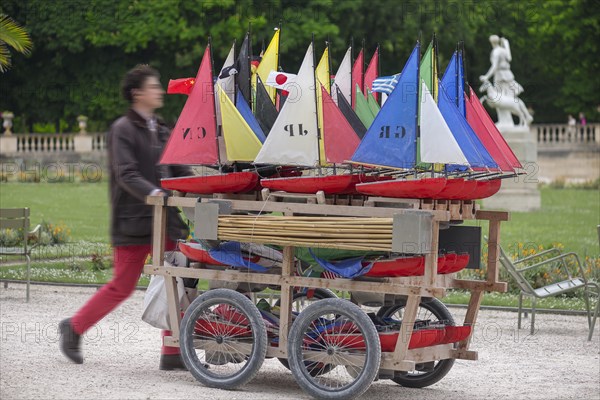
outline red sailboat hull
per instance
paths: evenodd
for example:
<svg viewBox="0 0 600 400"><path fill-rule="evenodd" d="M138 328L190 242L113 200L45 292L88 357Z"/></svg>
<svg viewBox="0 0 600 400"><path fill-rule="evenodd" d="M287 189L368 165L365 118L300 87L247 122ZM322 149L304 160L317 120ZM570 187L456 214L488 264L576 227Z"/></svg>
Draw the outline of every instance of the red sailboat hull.
<svg viewBox="0 0 600 400"><path fill-rule="evenodd" d="M432 197L434 199L451 199L459 195L463 192L463 188L465 187L465 180L461 178L456 178L454 179L447 179L446 185L442 191Z"/></svg>
<svg viewBox="0 0 600 400"><path fill-rule="evenodd" d="M364 275L371 277L396 277L419 276L424 274L425 256L409 256L407 257L400 257L388 260L375 261L370 270ZM469 253L446 253L448 254L438 256L438 274L447 274L457 272L463 269L469 264ZM368 265L367 260L362 264Z"/></svg>
<svg viewBox="0 0 600 400"><path fill-rule="evenodd" d="M169 178L161 180L161 185L164 189L175 190L186 193L204 194L221 193L242 193L254 189L257 185L259 178L255 173L249 172L235 172L226 174L202 176L193 176L173 178Z"/></svg>
<svg viewBox="0 0 600 400"><path fill-rule="evenodd" d="M423 178L425 179L405 180L398 180L370 183L365 183L356 185L357 191L363 194L378 196L398 198L431 198L439 193L446 187L447 178Z"/></svg>
<svg viewBox="0 0 600 400"><path fill-rule="evenodd" d="M283 191L291 193L316 193L321 190L326 194L349 194L355 192L355 186L362 182L369 182L375 180L388 180L388 177L381 177L369 176L362 174L345 174L347 175L314 176L289 177L283 178L261 179L261 185L272 190Z"/></svg>

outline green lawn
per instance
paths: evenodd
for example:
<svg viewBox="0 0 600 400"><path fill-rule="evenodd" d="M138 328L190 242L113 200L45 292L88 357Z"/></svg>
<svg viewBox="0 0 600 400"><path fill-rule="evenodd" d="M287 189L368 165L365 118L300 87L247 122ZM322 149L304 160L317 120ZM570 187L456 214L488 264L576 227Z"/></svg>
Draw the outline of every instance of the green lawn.
<svg viewBox="0 0 600 400"><path fill-rule="evenodd" d="M542 188L541 192L542 198L542 209L536 212L524 213L512 212L510 221L502 224L501 243L506 247L519 243L536 243L546 247L552 243L563 243L565 251L574 251L583 256L600 254L596 227L600 222L600 192L596 190ZM37 224L44 219L53 223L63 222L70 229L73 241L108 242L108 224L109 220L107 183L0 183L0 207L20 207L27 206L31 208L32 223Z"/></svg>
<svg viewBox="0 0 600 400"><path fill-rule="evenodd" d="M64 223L71 231L71 240L76 242L81 241L109 243L109 237L108 226L109 222L108 193L108 185L105 181L97 183L0 183L0 208L23 207L29 207L31 211L31 221L32 227L44 220L56 224Z"/></svg>
<svg viewBox="0 0 600 400"><path fill-rule="evenodd" d="M600 223L600 191L596 190L542 188L541 192L542 206L541 210L533 212L512 212L510 221L501 223L501 245L506 248L514 246L519 243L541 245L545 248L554 243L562 243L565 252L572 251L577 253L582 257L600 255L598 240L597 227Z"/></svg>

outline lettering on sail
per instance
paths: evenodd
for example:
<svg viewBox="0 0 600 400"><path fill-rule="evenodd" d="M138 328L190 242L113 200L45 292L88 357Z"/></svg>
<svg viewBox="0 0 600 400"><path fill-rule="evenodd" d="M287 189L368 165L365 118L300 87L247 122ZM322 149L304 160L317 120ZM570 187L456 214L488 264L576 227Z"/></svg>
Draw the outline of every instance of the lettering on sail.
<svg viewBox="0 0 600 400"><path fill-rule="evenodd" d="M308 130L303 129L303 124L299 123L301 124L292 124L286 125L284 126L284 130L289 133L290 137L293 137L295 132L300 136L304 136L308 134ZM297 127L297 130L294 128Z"/></svg>
<svg viewBox="0 0 600 400"><path fill-rule="evenodd" d="M406 135L406 128L400 125L396 125L395 130L392 134L391 130L392 132L391 126L387 125L383 125L385 126L381 126L380 135L379 133L379 138L387 139L392 138L399 139L403 139Z"/></svg>
<svg viewBox="0 0 600 400"><path fill-rule="evenodd" d="M189 136L190 139L196 138L198 139L202 139L207 136L206 135L206 129L203 127L197 127L196 129L196 133L194 136L193 132L191 135L192 129L193 128L188 128L184 129L183 134L183 139L185 139Z"/></svg>

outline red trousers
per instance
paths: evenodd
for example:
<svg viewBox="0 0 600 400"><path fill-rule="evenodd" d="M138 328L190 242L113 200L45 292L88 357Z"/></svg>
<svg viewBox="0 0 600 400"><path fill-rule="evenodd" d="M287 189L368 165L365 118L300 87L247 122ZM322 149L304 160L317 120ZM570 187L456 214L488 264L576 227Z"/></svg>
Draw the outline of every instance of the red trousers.
<svg viewBox="0 0 600 400"><path fill-rule="evenodd" d="M120 304L132 295L143 270L145 262L152 249L150 244L143 245L114 246L113 251L114 271L113 278L90 298L76 313L71 319L71 323L75 332L81 335L112 311ZM163 346L161 352L163 354L178 354L180 348ZM170 251L176 249L176 244L167 238L164 249ZM169 331L163 331L162 336L169 335Z"/></svg>

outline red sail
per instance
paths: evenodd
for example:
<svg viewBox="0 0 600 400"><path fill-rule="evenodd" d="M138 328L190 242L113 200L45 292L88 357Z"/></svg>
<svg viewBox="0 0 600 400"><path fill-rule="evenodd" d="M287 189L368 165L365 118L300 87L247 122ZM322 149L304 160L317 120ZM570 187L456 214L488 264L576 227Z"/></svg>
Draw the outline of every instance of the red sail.
<svg viewBox="0 0 600 400"><path fill-rule="evenodd" d="M363 92L366 96L372 88L372 84L374 80L378 77L379 63L379 46L375 52L365 72L364 77L364 81ZM374 95L375 100L378 100L379 93L373 92L373 97Z"/></svg>
<svg viewBox="0 0 600 400"><path fill-rule="evenodd" d="M216 165L219 161L217 143L212 64L210 54L210 46L207 46L193 86L187 100L161 157L160 164Z"/></svg>
<svg viewBox="0 0 600 400"><path fill-rule="evenodd" d="M475 110L471 102L469 100L465 101L466 111L466 115L468 123L491 156L498 165L501 171L514 171L511 165L498 145ZM467 98L466 93L464 98ZM478 98L476 102L479 102Z"/></svg>
<svg viewBox="0 0 600 400"><path fill-rule="evenodd" d="M363 69L364 59L363 51L362 48L353 65L352 70L351 78L352 84L351 97L353 110L356 106L356 91L357 85L362 92L363 86L363 77L364 67Z"/></svg>
<svg viewBox="0 0 600 400"><path fill-rule="evenodd" d="M323 86L321 86L323 103L323 135L326 159L328 163L343 163L351 158L359 144L360 140L352 127L346 119L339 108L337 107L332 98Z"/></svg>
<svg viewBox="0 0 600 400"><path fill-rule="evenodd" d="M499 131L489 115L483 106L480 102L472 88L469 86L470 93L469 94L469 100L475 111L500 149L504 156L509 162L512 168L523 168L521 164Z"/></svg>

